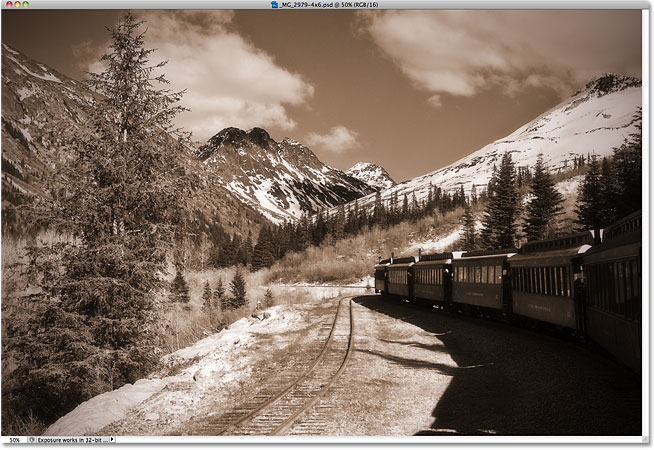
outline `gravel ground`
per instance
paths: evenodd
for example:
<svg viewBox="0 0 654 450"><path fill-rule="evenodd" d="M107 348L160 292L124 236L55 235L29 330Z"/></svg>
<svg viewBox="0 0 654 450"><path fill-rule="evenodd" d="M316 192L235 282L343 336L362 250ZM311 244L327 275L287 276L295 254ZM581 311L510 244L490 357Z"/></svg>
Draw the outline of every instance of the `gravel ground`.
<svg viewBox="0 0 654 450"><path fill-rule="evenodd" d="M345 371L320 402L299 420L305 423L316 423L321 436L399 436L453 434L476 435L640 435L640 378L607 359L568 342L504 324L461 316L371 295L356 297L353 303L355 318L355 351ZM243 359L244 366L231 380L195 395L192 384L169 387L186 394L176 397L163 393L155 395L132 410L124 419L101 430L101 434L136 435L195 434L204 420L212 415L224 413L248 401L262 388L275 386L275 379L289 370L289 360L302 358L309 344L326 339L326 331L318 332L321 323L329 322L333 316L338 299L293 306L301 312L301 318L287 333L259 334ZM170 404L170 398L186 399L179 404ZM299 426L287 434L303 434ZM310 356L304 364L308 367L317 354ZM295 364L295 375L302 373Z"/></svg>
<svg viewBox="0 0 654 450"><path fill-rule="evenodd" d="M371 296L355 299L357 333L355 357L326 403L342 405L325 433L329 435L426 435L449 434L480 435L641 435L640 379L626 369L577 345L544 335L494 322L471 318Z"/></svg>

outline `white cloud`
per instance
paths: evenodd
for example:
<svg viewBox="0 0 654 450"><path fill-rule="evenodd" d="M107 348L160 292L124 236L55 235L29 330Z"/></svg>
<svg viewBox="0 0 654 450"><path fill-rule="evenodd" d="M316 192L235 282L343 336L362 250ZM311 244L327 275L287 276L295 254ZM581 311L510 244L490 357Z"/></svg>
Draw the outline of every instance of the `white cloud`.
<svg viewBox="0 0 654 450"><path fill-rule="evenodd" d="M427 100L430 105L436 108L440 108L442 106L441 95L437 94L435 94L430 97Z"/></svg>
<svg viewBox="0 0 654 450"><path fill-rule="evenodd" d="M192 110L177 117L176 123L192 133L195 140L205 140L225 127L232 126L248 129L255 126L266 127L277 127L287 130L293 129L296 125L286 109L288 105L304 105L313 95L314 87L299 74L291 72L278 65L272 56L257 48L231 28L233 11L205 11L175 10L171 11L144 11L137 13L138 17L146 22L146 47L156 49L151 58L151 62L168 61L162 71L171 83L169 87L174 90L188 89L180 104ZM83 42L80 46L80 52L88 52ZM88 66L97 70L97 62Z"/></svg>
<svg viewBox="0 0 654 450"><path fill-rule="evenodd" d="M356 140L358 133L350 130L343 126L339 125L331 128L329 132L323 135L318 134L314 132L309 133L306 138L306 142L311 146L315 146L324 150L335 153L342 153L347 150L359 147L360 145Z"/></svg>
<svg viewBox="0 0 654 450"><path fill-rule="evenodd" d="M472 96L489 87L502 87L510 96L526 86L550 87L564 95L604 71L618 71L640 77L640 66L632 61L638 58L640 34L639 19L632 20L624 12L556 11L375 11L359 13L359 31L370 37L383 52L398 65L404 74L419 88L432 93L460 96ZM428 101L435 106L440 106L440 98L431 96ZM619 17L621 25L615 25Z"/></svg>

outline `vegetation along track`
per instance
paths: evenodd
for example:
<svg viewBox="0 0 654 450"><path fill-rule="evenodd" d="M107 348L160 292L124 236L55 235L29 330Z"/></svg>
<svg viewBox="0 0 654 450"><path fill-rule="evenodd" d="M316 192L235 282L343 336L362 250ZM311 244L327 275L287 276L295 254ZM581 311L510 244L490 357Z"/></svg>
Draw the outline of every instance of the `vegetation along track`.
<svg viewBox="0 0 654 450"><path fill-rule="evenodd" d="M251 402L244 405L205 424L196 431L203 435L250 435L254 436L271 435L279 435L287 431L302 414L316 404L320 398L340 376L353 352L354 319L351 297L345 297L340 302L327 340L320 354L306 372L285 388L275 394L262 393L253 398Z"/></svg>

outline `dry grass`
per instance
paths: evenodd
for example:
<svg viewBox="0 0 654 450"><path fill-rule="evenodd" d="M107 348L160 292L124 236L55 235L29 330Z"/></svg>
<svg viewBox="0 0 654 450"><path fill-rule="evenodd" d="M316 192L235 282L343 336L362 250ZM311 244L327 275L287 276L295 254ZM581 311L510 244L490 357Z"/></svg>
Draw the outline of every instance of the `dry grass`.
<svg viewBox="0 0 654 450"><path fill-rule="evenodd" d="M208 281L213 291L221 277L226 295L230 296L230 284L237 269L232 267L224 269L209 269L202 271L187 271L183 274L188 286L190 300L188 304L171 303L164 292L160 298L163 310L162 335L160 346L164 353L169 353L193 344L199 340L217 332L234 322L253 313L257 307L257 302L263 302L266 288L263 284L264 273L258 272L253 274L243 271L246 283L247 297L247 304L241 308L231 311L222 311L218 309L213 309L207 312L202 310L204 285ZM174 272L171 266L167 275L168 282L173 280Z"/></svg>
<svg viewBox="0 0 654 450"><path fill-rule="evenodd" d="M370 274L379 257L386 258L393 253L397 256L402 256L402 252L414 242L441 237L459 226L463 210L459 209L442 215L437 213L422 219L414 223L404 222L386 229L377 226L357 236L338 241L329 241L318 247L310 247L302 252L287 254L282 260L275 263L265 276L264 280L270 283L293 283L300 282L317 283L342 282L347 283L359 281Z"/></svg>

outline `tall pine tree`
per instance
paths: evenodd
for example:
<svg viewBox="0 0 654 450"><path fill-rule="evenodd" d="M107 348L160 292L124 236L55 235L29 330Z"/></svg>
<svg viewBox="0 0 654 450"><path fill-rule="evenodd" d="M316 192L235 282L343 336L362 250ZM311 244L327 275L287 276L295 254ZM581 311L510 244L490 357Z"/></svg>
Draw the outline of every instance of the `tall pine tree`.
<svg viewBox="0 0 654 450"><path fill-rule="evenodd" d="M600 172L600 168L597 160L593 155L588 165L588 170L585 176L578 193L576 212L577 216L576 224L580 225L580 230L593 230L596 242L600 240L599 231L604 225L603 219L604 215L601 195Z"/></svg>
<svg viewBox="0 0 654 450"><path fill-rule="evenodd" d="M57 136L75 155L57 174L62 188L46 210L53 226L68 237L53 245L36 245L31 250L33 276L40 281L41 292L33 298L34 314L20 327L10 330L12 341L19 343L23 356L12 376L17 383L11 387L26 405L39 405L34 412L39 419L48 420L96 394L136 380L153 368L157 359L154 347L158 330L156 292L163 288L166 256L179 232L189 189L180 160L185 151L183 135L172 124L173 118L184 109L176 104L183 95L154 86L168 81L161 75L154 75L165 63L151 65L152 51L144 48L144 34L138 31L141 23L128 13L112 31L109 50L101 59L105 69L100 73L89 75L88 88L98 94L91 97L87 120Z"/></svg>
<svg viewBox="0 0 654 450"><path fill-rule="evenodd" d="M182 273L182 270L178 268L174 279L171 286L171 301L174 302L185 303L189 303L190 299L188 290L188 286L184 277Z"/></svg>
<svg viewBox="0 0 654 450"><path fill-rule="evenodd" d="M264 226L261 230L256 244L253 251L251 269L253 272L262 269L260 268L270 267L274 261L272 235L270 228Z"/></svg>
<svg viewBox="0 0 654 450"><path fill-rule="evenodd" d="M229 309L226 304L226 296L225 289L223 283L222 277L219 277L217 281L216 287L214 291L213 306L220 309L222 311Z"/></svg>
<svg viewBox="0 0 654 450"><path fill-rule="evenodd" d="M213 295L209 281L207 280L205 283L202 297L203 301L202 310L206 312L212 310L213 308Z"/></svg>
<svg viewBox="0 0 654 450"><path fill-rule="evenodd" d="M477 250L477 235L475 227L475 222L474 217L471 210L469 206L466 206L463 218L464 232L462 246L462 250L467 251Z"/></svg>
<svg viewBox="0 0 654 450"><path fill-rule="evenodd" d="M539 154L531 181L530 190L532 197L526 208L527 215L525 219L525 223L523 230L528 240L539 240L555 236L556 230L557 216L561 213L562 207L563 197L556 189L553 181L542 159L542 154Z"/></svg>
<svg viewBox="0 0 654 450"><path fill-rule="evenodd" d="M247 304L246 291L246 285L241 270L237 269L235 273L234 277L230 285L231 296L230 301L230 309L237 309L246 305Z"/></svg>
<svg viewBox="0 0 654 450"><path fill-rule="evenodd" d="M618 219L623 217L637 210L642 209L642 141L638 135L636 142L632 144L626 144L615 150L613 156L613 162L617 184L617 191L618 201L616 211L616 215Z"/></svg>
<svg viewBox="0 0 654 450"><path fill-rule="evenodd" d="M505 248L514 246L516 239L516 222L519 212L519 197L517 192L515 167L509 152L503 155L499 169L494 172L493 177L489 183L489 195L487 207L484 216L483 228L481 234L482 240L488 248Z"/></svg>

